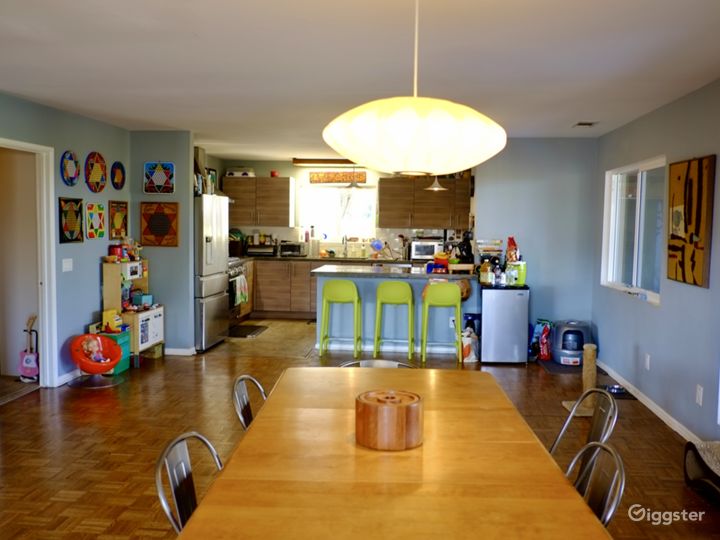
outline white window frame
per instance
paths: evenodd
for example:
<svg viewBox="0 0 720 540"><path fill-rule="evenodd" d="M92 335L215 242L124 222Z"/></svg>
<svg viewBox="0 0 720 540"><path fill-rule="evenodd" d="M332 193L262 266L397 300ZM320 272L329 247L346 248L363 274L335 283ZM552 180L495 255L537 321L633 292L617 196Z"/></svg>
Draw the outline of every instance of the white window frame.
<svg viewBox="0 0 720 540"><path fill-rule="evenodd" d="M642 228L636 225L644 223L645 199L645 192L646 186L644 181L638 181L635 223L635 237L633 257L633 267L632 286L610 279L611 269L615 267L616 246L617 236L616 232L618 220L618 207L614 202L617 198L617 186L613 179L616 175L633 172L643 172L654 169L666 167L667 161L665 156L658 156L630 165L607 171L605 175L604 213L603 230L603 239L601 269L601 285L629 294L655 305L660 305L660 293L636 286L641 282L642 265L639 264L640 255L643 251L643 241Z"/></svg>

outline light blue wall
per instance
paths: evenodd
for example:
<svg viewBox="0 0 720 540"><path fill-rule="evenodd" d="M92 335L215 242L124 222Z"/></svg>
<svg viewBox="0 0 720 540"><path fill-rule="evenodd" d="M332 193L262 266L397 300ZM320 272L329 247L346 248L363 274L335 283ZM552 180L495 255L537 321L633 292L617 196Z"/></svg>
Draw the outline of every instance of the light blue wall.
<svg viewBox="0 0 720 540"><path fill-rule="evenodd" d="M193 194L192 190L193 154L192 136L190 132L171 131L131 132L131 153L133 160L131 172L133 201L131 210L132 230L136 238L140 239L140 201L153 202L179 202L179 247L157 247L147 246L143 248L143 256L148 259L150 279L149 286L155 300L165 306L165 346L172 349L190 349L194 347L193 247ZM144 163L152 161L167 161L175 163L175 192L165 195L143 193L142 181Z"/></svg>
<svg viewBox="0 0 720 540"><path fill-rule="evenodd" d="M720 347L717 337L720 321L720 235L716 231L719 224L720 190L716 180L714 207L714 229L710 273L710 287L706 289L671 281L666 278L666 250L663 245L662 277L660 283L661 305L655 307L637 299L599 285L601 250L604 171L659 155L666 155L668 163L689 158L720 153L720 80L696 92L651 113L601 138L599 146L599 160L587 218L593 221L595 247L593 261L593 318L598 325L602 347L598 358L605 362L686 427L703 439L720 440L720 428L717 423L718 407L718 374L720 363ZM704 386L703 407L695 405L696 384ZM644 370L645 353L651 354L651 371Z"/></svg>
<svg viewBox="0 0 720 540"><path fill-rule="evenodd" d="M527 283L530 288L530 322L543 318L554 320L569 319L590 320L595 224L588 216L588 209L594 208L597 141L590 139L510 139L506 148L499 155L475 168L475 239L502 239L505 247L509 235L515 236L522 257L527 263Z"/></svg>
<svg viewBox="0 0 720 540"><path fill-rule="evenodd" d="M59 177L59 158L65 150L74 150L82 168L87 154L92 151L98 151L104 156L109 170L113 161L121 161L128 172L130 163L130 137L126 130L70 113L47 107L0 93L0 137L55 148L55 193L52 222L57 224L57 197L81 198L86 202L106 203L110 200L129 200L128 181L122 191L115 190L109 181L101 193L92 193L86 185L82 174L76 185L71 187L65 185ZM109 230L104 239L85 240L81 243L60 244L56 225L54 239L56 247L56 288L58 351L44 354L58 354L58 376L75 370L66 345L72 336L85 332L88 324L100 319L101 299L101 256L107 254ZM73 259L73 272L62 272L62 259Z"/></svg>

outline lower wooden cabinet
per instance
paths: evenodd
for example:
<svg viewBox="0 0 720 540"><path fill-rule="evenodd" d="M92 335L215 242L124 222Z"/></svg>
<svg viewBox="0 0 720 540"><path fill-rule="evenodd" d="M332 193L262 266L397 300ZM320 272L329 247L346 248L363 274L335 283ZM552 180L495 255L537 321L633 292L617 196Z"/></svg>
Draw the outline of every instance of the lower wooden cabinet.
<svg viewBox="0 0 720 540"><path fill-rule="evenodd" d="M297 312L306 312L310 311L310 300L311 262L303 261L291 262L291 276L290 311Z"/></svg>
<svg viewBox="0 0 720 540"><path fill-rule="evenodd" d="M254 311L288 311L290 306L291 276L291 263L283 260L255 260L254 285L255 285L254 300Z"/></svg>

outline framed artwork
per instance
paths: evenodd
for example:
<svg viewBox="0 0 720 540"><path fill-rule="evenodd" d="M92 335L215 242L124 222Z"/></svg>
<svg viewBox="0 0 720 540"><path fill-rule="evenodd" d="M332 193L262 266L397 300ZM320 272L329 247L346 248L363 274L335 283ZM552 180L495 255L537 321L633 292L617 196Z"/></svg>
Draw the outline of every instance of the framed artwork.
<svg viewBox="0 0 720 540"><path fill-rule="evenodd" d="M60 197L58 201L59 229L59 240L60 244L69 243L83 242L83 199L67 198Z"/></svg>
<svg viewBox="0 0 720 540"><path fill-rule="evenodd" d="M667 274L669 279L706 288L709 287L709 275L716 155L711 155L669 164L668 173L668 225Z"/></svg>
<svg viewBox="0 0 720 540"><path fill-rule="evenodd" d="M60 161L60 174L63 182L68 186L73 186L77 183L80 173L79 163L76 155L73 151L67 150L62 155Z"/></svg>
<svg viewBox="0 0 720 540"><path fill-rule="evenodd" d="M127 236L128 226L128 201L109 201L109 219L110 239L121 239Z"/></svg>
<svg viewBox="0 0 720 540"><path fill-rule="evenodd" d="M107 169L105 160L99 152L90 152L86 158L84 171L85 173L85 181L88 188L94 193L102 192L107 182Z"/></svg>
<svg viewBox="0 0 720 540"><path fill-rule="evenodd" d="M174 163L168 162L146 162L144 165L144 192L151 194L167 194L174 193L175 182L174 169Z"/></svg>
<svg viewBox="0 0 720 540"><path fill-rule="evenodd" d="M85 206L86 228L86 237L89 239L105 238L105 221L106 213L104 203L94 203L88 202Z"/></svg>
<svg viewBox="0 0 720 540"><path fill-rule="evenodd" d="M121 190L124 186L126 178L125 170L124 166L121 162L117 161L112 164L111 169L110 177L112 186L117 190Z"/></svg>
<svg viewBox="0 0 720 540"><path fill-rule="evenodd" d="M174 247L178 246L178 242L179 204L175 202L159 203L149 202L140 202L140 226L141 234L140 243L144 246L151 246Z"/></svg>

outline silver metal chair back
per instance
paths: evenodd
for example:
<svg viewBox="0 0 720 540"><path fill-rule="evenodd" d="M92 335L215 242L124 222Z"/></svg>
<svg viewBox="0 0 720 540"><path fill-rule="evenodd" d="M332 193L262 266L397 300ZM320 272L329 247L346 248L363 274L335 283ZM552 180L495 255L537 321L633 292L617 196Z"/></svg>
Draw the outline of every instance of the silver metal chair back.
<svg viewBox="0 0 720 540"><path fill-rule="evenodd" d="M197 506L197 502L190 458L187 443L188 439L195 438L201 441L207 448L214 460L218 470L222 470L223 466L218 453L208 439L199 433L193 431L184 433L168 443L162 452L156 464L156 487L162 508L175 531L179 534ZM163 468L166 469L176 511L175 515L164 492L162 475Z"/></svg>
<svg viewBox="0 0 720 540"><path fill-rule="evenodd" d="M617 421L618 411L616 403L612 395L603 389L593 388L584 392L576 402L570 412L565 422L549 450L552 455L554 453L568 428L576 412L590 396L596 396L594 411L586 443L593 442L605 443L611 435Z"/></svg>
<svg viewBox="0 0 720 540"><path fill-rule="evenodd" d="M256 379L249 375L241 375L235 379L233 387L233 401L236 412L244 430L247 430L253 419L253 415L247 385L247 381L256 386L262 397L264 402L267 398L266 393L261 383Z"/></svg>
<svg viewBox="0 0 720 540"><path fill-rule="evenodd" d="M609 523L618 507L624 491L625 481L625 475L623 463L618 453L611 446L597 442L590 442L577 453L569 465L566 474L567 478L571 478L577 464L588 461L586 465L581 465L577 476L574 481L574 485L598 518L605 526Z"/></svg>
<svg viewBox="0 0 720 540"><path fill-rule="evenodd" d="M377 359L370 359L366 360L355 360L346 362L340 365L340 367L363 367L386 368L416 368L416 366L406 363L396 361Z"/></svg>

